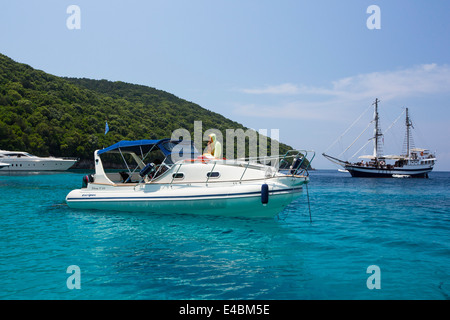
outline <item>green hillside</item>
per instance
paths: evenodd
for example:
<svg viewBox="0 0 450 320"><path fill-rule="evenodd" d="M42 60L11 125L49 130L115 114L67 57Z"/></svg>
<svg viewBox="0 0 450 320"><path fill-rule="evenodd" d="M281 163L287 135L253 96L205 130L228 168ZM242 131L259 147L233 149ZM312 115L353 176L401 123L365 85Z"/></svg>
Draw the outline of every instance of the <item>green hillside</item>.
<svg viewBox="0 0 450 320"><path fill-rule="evenodd" d="M225 135L225 129L247 129L240 124L169 93L146 86L103 80L64 78L55 76L14 61L0 53L0 149L25 151L41 156L55 156L78 157L84 160L91 160L93 151L122 140L155 139L170 137L173 130L184 127L193 134L194 121L202 121L203 131L212 128L218 129ZM280 154L289 149L286 145L280 144ZM105 135L104 133L106 119L111 130Z"/></svg>

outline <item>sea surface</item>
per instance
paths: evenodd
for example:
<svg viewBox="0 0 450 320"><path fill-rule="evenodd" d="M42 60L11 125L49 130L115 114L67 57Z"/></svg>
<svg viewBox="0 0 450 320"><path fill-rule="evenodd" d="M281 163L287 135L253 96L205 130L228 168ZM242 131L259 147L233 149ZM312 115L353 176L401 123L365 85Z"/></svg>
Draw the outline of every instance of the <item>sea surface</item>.
<svg viewBox="0 0 450 320"><path fill-rule="evenodd" d="M378 179L354 178L334 170L312 171L308 189L311 212L311 223L306 190L283 212L273 219L247 219L160 213L156 214L78 210L68 208L64 199L68 192L81 186L84 172L70 171L62 173L33 175L0 175L0 299L278 299L450 299L450 172L432 172L429 179ZM68 266L78 266L79 272L72 273ZM68 282L81 284L79 289L68 286Z"/></svg>

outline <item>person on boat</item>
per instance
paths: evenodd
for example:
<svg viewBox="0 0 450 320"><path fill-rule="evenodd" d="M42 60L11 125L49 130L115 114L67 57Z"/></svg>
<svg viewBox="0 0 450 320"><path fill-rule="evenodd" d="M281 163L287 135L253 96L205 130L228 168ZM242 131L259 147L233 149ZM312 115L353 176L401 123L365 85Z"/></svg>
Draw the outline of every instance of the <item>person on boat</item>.
<svg viewBox="0 0 450 320"><path fill-rule="evenodd" d="M222 146L221 144L217 139L216 135L213 133L209 135L208 148L208 153L215 158L218 159L222 158Z"/></svg>

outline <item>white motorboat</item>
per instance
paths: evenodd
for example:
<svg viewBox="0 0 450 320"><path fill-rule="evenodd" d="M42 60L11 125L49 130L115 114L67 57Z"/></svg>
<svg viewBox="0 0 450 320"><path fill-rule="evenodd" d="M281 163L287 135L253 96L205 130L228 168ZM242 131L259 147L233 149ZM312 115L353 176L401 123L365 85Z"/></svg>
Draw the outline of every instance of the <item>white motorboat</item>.
<svg viewBox="0 0 450 320"><path fill-rule="evenodd" d="M104 149L94 151L95 174L83 177L83 188L71 191L66 198L67 205L72 208L170 213L209 214L245 217L273 217L300 195L303 185L309 182L308 171L314 152L310 151L311 158L307 159L308 152L293 150L280 157L249 158L233 160L212 158L199 155L192 142L165 139L157 140L122 141ZM103 168L108 162L113 164L113 154L125 161L127 171L108 171ZM129 162L135 162L133 167ZM181 153L182 157L178 160Z"/></svg>
<svg viewBox="0 0 450 320"><path fill-rule="evenodd" d="M18 151L10 151L0 150L0 162L3 164L0 164L0 171L30 171L34 172L47 171L64 171L68 169L76 163L77 159L62 158L50 157L40 157L30 154L26 152Z"/></svg>

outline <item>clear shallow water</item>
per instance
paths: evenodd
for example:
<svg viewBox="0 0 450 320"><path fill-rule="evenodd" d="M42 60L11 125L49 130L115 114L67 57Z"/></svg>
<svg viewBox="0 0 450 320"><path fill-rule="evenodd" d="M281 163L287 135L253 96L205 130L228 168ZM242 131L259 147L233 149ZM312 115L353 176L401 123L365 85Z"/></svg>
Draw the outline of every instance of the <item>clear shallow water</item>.
<svg viewBox="0 0 450 320"><path fill-rule="evenodd" d="M336 171L317 171L312 173L309 188L313 223L309 221L306 192L276 219L241 219L206 216L120 213L69 209L63 202L67 192L81 186L82 173L69 172L49 175L0 176L0 299L450 299L450 293L450 172L433 172L428 179L357 179ZM81 269L81 289L68 290L66 268L75 264ZM381 289L368 290L366 283L370 274L365 272L370 265L378 265L381 271Z"/></svg>

